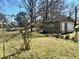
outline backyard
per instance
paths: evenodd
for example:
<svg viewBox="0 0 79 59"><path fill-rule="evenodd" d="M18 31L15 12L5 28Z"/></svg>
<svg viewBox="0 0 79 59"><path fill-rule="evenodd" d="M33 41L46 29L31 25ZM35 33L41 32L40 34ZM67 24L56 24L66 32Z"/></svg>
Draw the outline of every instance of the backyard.
<svg viewBox="0 0 79 59"><path fill-rule="evenodd" d="M66 40L58 38L57 38L50 36L46 36L46 35L33 32L32 34L32 38L29 39L31 39L30 46L31 47L30 50L23 51L19 54L18 54L13 58L18 59L79 59L79 43L74 43L74 42L70 40ZM5 42L4 41L5 45L5 56L9 55L13 53L17 50L18 50L19 47L21 47L21 45L23 42L22 37L21 39L20 35L17 34L14 38L11 38ZM5 39L10 37L14 34L19 32L11 32L1 31L0 34L0 58L4 57L3 56L3 39Z"/></svg>
<svg viewBox="0 0 79 59"><path fill-rule="evenodd" d="M79 0L0 0L0 59L79 59Z"/></svg>

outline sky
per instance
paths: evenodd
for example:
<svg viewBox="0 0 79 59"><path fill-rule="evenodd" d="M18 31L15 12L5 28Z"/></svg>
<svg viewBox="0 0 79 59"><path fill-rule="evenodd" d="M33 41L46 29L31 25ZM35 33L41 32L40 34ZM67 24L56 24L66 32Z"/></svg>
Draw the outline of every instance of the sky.
<svg viewBox="0 0 79 59"><path fill-rule="evenodd" d="M20 8L16 5L19 4L20 5L21 4L21 0L0 0L1 1L0 4L1 8L2 7L0 11L1 12L8 15L9 14L16 14L20 12L18 11L26 11L22 8L18 9ZM1 3L2 2L4 3Z"/></svg>
<svg viewBox="0 0 79 59"><path fill-rule="evenodd" d="M0 8L0 12L1 12L8 15L10 14L10 15L19 13L19 11L26 11L26 10L22 8L18 9L20 8L16 5L19 4L20 5L22 1L23 0L0 0L0 7L3 7L1 8ZM75 5L79 4L79 0L69 0L65 0L66 4L70 4L74 1ZM14 2L15 2L16 2L15 4ZM13 2L14 4L13 6ZM2 2L4 3L1 3Z"/></svg>
<svg viewBox="0 0 79 59"><path fill-rule="evenodd" d="M65 0L68 4L73 2L77 5L79 2L79 0Z"/></svg>

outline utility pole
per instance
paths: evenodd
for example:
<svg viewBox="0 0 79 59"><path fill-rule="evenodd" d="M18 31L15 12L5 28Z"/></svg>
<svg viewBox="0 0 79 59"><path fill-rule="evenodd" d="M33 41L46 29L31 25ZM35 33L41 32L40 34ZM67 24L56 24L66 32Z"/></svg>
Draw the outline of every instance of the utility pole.
<svg viewBox="0 0 79 59"><path fill-rule="evenodd" d="M77 28L77 6L75 6L75 21L74 25L75 31L75 38L77 42L78 40L77 36L78 38Z"/></svg>
<svg viewBox="0 0 79 59"><path fill-rule="evenodd" d="M45 19L47 22L48 18L48 0L46 0L46 14L45 15L46 19Z"/></svg>

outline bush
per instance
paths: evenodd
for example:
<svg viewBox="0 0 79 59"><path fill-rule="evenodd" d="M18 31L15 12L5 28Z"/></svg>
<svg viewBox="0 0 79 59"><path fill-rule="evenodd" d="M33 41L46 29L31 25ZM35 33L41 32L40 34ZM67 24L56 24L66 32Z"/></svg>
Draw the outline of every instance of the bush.
<svg viewBox="0 0 79 59"><path fill-rule="evenodd" d="M64 39L64 36L60 36L61 39Z"/></svg>
<svg viewBox="0 0 79 59"><path fill-rule="evenodd" d="M54 33L53 37L59 38L59 35L55 34Z"/></svg>
<svg viewBox="0 0 79 59"><path fill-rule="evenodd" d="M78 39L74 37L72 37L71 40L75 42L78 42Z"/></svg>
<svg viewBox="0 0 79 59"><path fill-rule="evenodd" d="M67 35L66 34L65 39L69 40L71 38L69 37L71 36Z"/></svg>
<svg viewBox="0 0 79 59"><path fill-rule="evenodd" d="M75 39L75 37L72 37L71 40L74 41Z"/></svg>

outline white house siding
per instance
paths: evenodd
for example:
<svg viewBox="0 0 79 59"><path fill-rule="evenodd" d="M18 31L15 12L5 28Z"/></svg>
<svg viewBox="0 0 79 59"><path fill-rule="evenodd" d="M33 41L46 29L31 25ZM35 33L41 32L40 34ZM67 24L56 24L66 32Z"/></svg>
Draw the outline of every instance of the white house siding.
<svg viewBox="0 0 79 59"><path fill-rule="evenodd" d="M67 32L73 32L74 30L74 23L72 22L61 22L61 28L60 28L62 33L65 33L65 29L66 31L65 27L65 23L67 23Z"/></svg>
<svg viewBox="0 0 79 59"><path fill-rule="evenodd" d="M65 27L65 23L63 21L61 24L61 28L60 29L63 34L65 32L65 28L63 27Z"/></svg>
<svg viewBox="0 0 79 59"><path fill-rule="evenodd" d="M74 23L71 22L67 22L67 31L69 32L73 32L74 30Z"/></svg>

